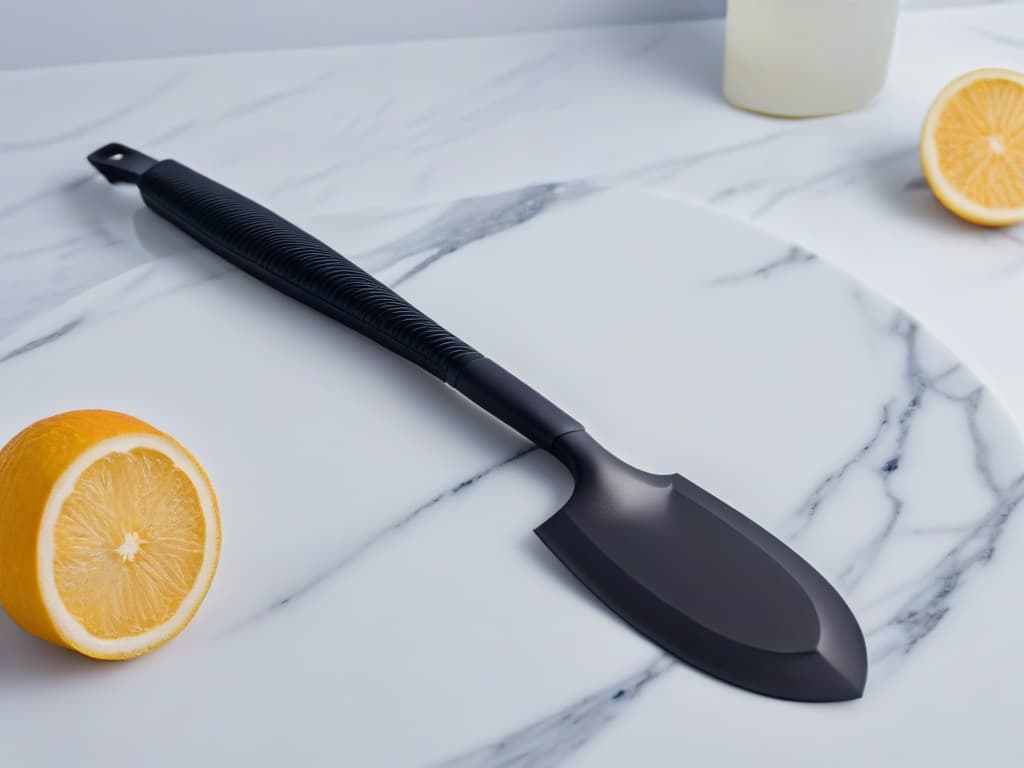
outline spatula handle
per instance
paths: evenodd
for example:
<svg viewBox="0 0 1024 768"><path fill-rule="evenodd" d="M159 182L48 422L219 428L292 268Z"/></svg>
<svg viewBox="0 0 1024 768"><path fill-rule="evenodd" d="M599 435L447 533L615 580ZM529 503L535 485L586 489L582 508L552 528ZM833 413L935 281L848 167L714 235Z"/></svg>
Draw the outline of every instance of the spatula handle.
<svg viewBox="0 0 1024 768"><path fill-rule="evenodd" d="M547 447L561 434L582 429L580 425L548 401L411 305L410 303L331 248L264 207L173 160L157 161L124 145L110 144L91 154L88 159L109 181L136 183L148 207L228 261L272 287L346 325L419 366L444 381L538 444Z"/></svg>
<svg viewBox="0 0 1024 768"><path fill-rule="evenodd" d="M453 381L466 363L482 355L412 306L396 293L326 245L255 202L174 161L166 160L152 164L136 181L143 198L150 208L222 257L272 287L345 324L413 362L442 380ZM126 147L116 154L128 157Z"/></svg>

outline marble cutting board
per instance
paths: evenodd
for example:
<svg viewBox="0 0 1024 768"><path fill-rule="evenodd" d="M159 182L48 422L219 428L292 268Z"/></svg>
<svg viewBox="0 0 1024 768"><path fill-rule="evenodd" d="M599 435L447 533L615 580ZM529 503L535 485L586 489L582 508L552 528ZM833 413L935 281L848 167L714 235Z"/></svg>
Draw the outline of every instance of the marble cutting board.
<svg viewBox="0 0 1024 768"><path fill-rule="evenodd" d="M868 760L974 759L995 766L1024 755L1015 739L977 743L983 711L955 694L993 632L1020 632L1021 622L998 605L1021 582L1012 565L1024 550L1016 510L1024 492L1024 452L1014 426L974 376L909 317L812 254L741 223L666 197L566 183L434 209L298 221L391 284L429 314L562 405L623 459L653 471L679 471L780 535L840 587L866 630L872 671L864 700L825 707L780 702L739 691L677 664L605 611L530 533L568 497L571 482L559 465L419 370L218 261L140 206L97 183L95 191L156 259L74 299L0 341L0 438L49 413L84 406L131 411L179 437L207 467L220 493L225 536L218 578L194 623L176 642L150 657L124 664L97 664L36 641L0 619L0 720L5 748L43 765L91 756L144 756L147 764L547 766L699 765L862 765ZM1024 674L1018 664L995 699L1010 701Z"/></svg>

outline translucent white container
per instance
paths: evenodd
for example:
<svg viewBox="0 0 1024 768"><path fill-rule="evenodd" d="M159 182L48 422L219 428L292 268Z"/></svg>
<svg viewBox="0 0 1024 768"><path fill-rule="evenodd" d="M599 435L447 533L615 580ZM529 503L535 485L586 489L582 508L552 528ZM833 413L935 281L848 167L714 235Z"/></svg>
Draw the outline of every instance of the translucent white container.
<svg viewBox="0 0 1024 768"><path fill-rule="evenodd" d="M727 0L726 47L723 92L729 102L741 108L774 115L798 117L839 113L862 107L877 94L885 81L900 0Z"/></svg>

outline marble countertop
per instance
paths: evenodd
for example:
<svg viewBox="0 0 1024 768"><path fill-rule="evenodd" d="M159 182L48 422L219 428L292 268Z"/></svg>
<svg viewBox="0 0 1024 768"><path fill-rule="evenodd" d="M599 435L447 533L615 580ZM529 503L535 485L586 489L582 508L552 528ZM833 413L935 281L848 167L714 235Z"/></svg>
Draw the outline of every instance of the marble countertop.
<svg viewBox="0 0 1024 768"><path fill-rule="evenodd" d="M90 325L124 323L158 293L193 290L220 268L198 257L194 244L140 211L133 190L109 191L84 163L84 156L104 142L119 141L192 165L302 224L397 285L417 266L522 223L583 186L637 187L669 194L752 223L774 239L810 250L912 314L976 373L1018 423L1024 423L1024 370L1014 342L1024 323L1024 231L974 229L945 213L925 187L917 160L917 132L931 98L952 76L977 66L1024 66L1024 3L906 13L902 16L889 83L873 106L852 114L822 120L784 121L733 111L719 98L722 22L696 22L342 49L229 55L0 73L0 95L10 118L0 129L0 234L0 363L30 364L34 351L91 333ZM703 765L733 765L744 753L735 743L767 744L756 730L790 729L791 750L762 757L765 764L904 764L925 752L956 764L1018 765L1023 755L1015 733L1016 692L1024 681L1014 604L1024 571L1009 562L992 572L943 631L956 656L941 677L922 661L890 684L908 703L872 726L870 744L860 743L861 720L843 721L842 709L731 709L737 700L713 695L708 705L723 707L713 727L662 717L655 726L599 704L606 685L623 685L605 698L630 700L663 670L664 662L634 650L604 677L578 673L578 706L560 710L555 691L536 712L514 690L512 672L478 690L480 719L461 748L422 755L397 748L404 736L375 721L369 735L394 747L352 757L360 765L432 764L448 755L459 766L670 765L689 758ZM30 651L9 626L0 631L0 670L31 690L26 699L42 705L61 679L48 666L73 676L73 699L86 701L98 672ZM369 668L354 677L352 697L339 690L338 710L358 722L361 684L402 697L401 716L423 712L408 741L431 729L430 685L446 684L424 672L408 682ZM208 605L175 646L185 658L243 619L243 610L216 595L216 583ZM456 487L460 477L477 477L472 451L450 447L458 462L426 461L402 502L418 512L415 490ZM263 765L315 754L252 712L251 725L270 748L219 752ZM254 595L276 595L280 584L316 580L316 555L264 572L253 584ZM545 751L522 746L547 741L559 712L587 724ZM131 672L117 672L95 706L125 707ZM211 673L211 679L245 693L261 679L254 669L251 680ZM458 743L458 725L447 721L435 744ZM500 689L515 699L514 714L486 698ZM495 463L517 446L500 440L486 447ZM267 643L290 644L286 623L267 633ZM103 751L98 742L81 745L87 764ZM672 707L672 699L652 685L648 699ZM281 696L303 697L302 685L286 685ZM1005 537L1020 548L1022 532L1009 526ZM514 754L502 754L503 734L513 737ZM360 537L373 543L374 527L366 519ZM14 713L14 700L0 697L0 712ZM169 669L170 648L153 663ZM187 706L188 692L174 691L177 702ZM0 725L0 743L16 739ZM728 737L730 717L743 726ZM32 659L27 673L16 654Z"/></svg>

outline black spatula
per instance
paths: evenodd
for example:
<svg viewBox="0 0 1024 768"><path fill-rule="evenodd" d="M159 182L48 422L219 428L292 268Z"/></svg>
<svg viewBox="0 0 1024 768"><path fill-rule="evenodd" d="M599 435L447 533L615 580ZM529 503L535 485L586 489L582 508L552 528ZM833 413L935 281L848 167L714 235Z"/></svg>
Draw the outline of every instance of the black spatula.
<svg viewBox="0 0 1024 768"><path fill-rule="evenodd" d="M270 286L343 323L425 369L559 459L572 472L576 487L568 503L535 531L560 560L614 612L660 646L691 665L738 686L775 697L809 701L834 701L860 697L868 667L863 636L849 608L824 578L783 543L732 508L679 475L659 476L629 466L601 447L579 423L518 379L441 327L335 251L263 207L172 160L158 161L120 144L108 144L88 159L109 181L136 183L147 206L219 255Z"/></svg>

